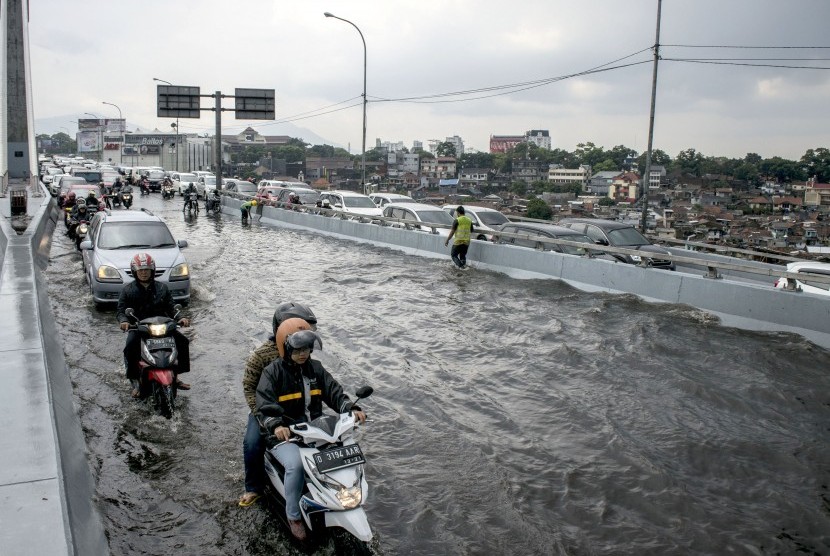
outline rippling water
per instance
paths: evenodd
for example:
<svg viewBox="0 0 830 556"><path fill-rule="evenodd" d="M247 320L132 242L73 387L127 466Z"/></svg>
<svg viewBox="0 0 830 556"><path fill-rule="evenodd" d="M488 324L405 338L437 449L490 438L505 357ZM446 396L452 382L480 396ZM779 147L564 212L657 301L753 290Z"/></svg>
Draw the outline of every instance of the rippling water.
<svg viewBox="0 0 830 556"><path fill-rule="evenodd" d="M364 404L372 419L361 442L369 460L369 516L382 554L830 554L830 353L794 335L754 333L722 327L712 317L689 307L648 304L631 297L581 292L557 281L519 280L484 271L457 272L447 260L418 258L387 249L283 229L245 227L229 216L183 220L179 199L165 203L155 195L139 201L165 218L178 239L186 238L194 281L191 391L181 394L181 412L171 421L149 416L148 409L131 401L121 366L122 337L112 312L96 312L86 292L79 257L57 228L48 275L53 307L61 332L98 489L100 507L113 554L271 554L297 551L267 506L239 509L235 501L243 490L241 444L247 410L241 390L242 367L249 352L265 339L275 304L290 299L309 303L318 316L325 349L317 355L350 393L366 383L376 391Z"/></svg>

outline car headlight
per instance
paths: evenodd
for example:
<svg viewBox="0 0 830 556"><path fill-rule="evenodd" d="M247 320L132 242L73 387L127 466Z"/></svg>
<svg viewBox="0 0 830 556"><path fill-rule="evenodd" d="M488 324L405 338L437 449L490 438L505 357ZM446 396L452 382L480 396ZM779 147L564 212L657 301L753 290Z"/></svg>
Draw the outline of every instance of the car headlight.
<svg viewBox="0 0 830 556"><path fill-rule="evenodd" d="M165 335L167 330L167 324L149 324L148 328L150 335L156 337Z"/></svg>
<svg viewBox="0 0 830 556"><path fill-rule="evenodd" d="M189 278L189 268L187 263L183 263L176 266L171 270L170 275L170 281L181 280L185 280Z"/></svg>
<svg viewBox="0 0 830 556"><path fill-rule="evenodd" d="M632 261L636 262L640 262L642 260L640 255L631 255L631 257Z"/></svg>
<svg viewBox="0 0 830 556"><path fill-rule="evenodd" d="M98 266L97 275L97 280L104 282L122 282L121 276L117 269L111 266L106 265Z"/></svg>

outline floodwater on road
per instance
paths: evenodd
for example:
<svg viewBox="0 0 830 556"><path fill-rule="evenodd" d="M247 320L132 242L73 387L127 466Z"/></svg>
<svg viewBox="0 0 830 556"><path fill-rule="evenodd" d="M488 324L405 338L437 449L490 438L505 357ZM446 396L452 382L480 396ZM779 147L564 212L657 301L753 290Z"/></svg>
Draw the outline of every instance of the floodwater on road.
<svg viewBox="0 0 830 556"><path fill-rule="evenodd" d="M136 201L164 218L177 239L188 239L194 294L186 313L193 318L191 391L181 393L179 411L172 421L150 416L148 408L131 400L122 367L123 338L112 310L96 311L90 298L78 254L58 223L47 273L53 309L59 327L97 487L98 502L113 554L284 554L301 552L265 503L244 510L235 504L243 489L242 442L247 412L240 382L245 359L266 337L275 305L288 299L308 303L317 315L325 349L315 354L350 393L367 384L376 392L362 404L372 420L361 438L370 489L367 510L379 553L408 555L509 554L830 554L830 353L794 335L756 333L723 327L709 315L687 306L647 304L632 296L585 293L553 280L519 280L486 271L457 272L448 261L415 257L391 250L294 230L241 225L235 214L184 219L180 196L167 202L155 194Z"/></svg>

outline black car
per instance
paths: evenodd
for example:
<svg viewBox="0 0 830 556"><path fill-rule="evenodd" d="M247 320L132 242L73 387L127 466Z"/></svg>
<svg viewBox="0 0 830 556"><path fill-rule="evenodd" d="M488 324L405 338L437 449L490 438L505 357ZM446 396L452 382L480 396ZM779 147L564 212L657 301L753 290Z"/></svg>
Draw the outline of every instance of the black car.
<svg viewBox="0 0 830 556"><path fill-rule="evenodd" d="M566 218L559 221L558 224L588 236L597 244L638 250L643 252L648 265L657 268L675 270L675 263L668 260L653 259L647 254L664 254L671 255L670 251L660 246L655 245L635 228L628 224L611 220L576 218ZM638 256L618 254L612 254L616 259L629 264L639 264L642 259Z"/></svg>
<svg viewBox="0 0 830 556"><path fill-rule="evenodd" d="M509 222L496 227L496 232L493 233L493 243L508 244L532 248L538 248L543 250L575 255L588 255L592 257L609 258L604 252L567 245L548 243L542 243L532 238L537 237L543 239L559 239L592 245L596 243L587 236L569 228L551 224L528 222ZM501 236L498 232L531 236L527 238Z"/></svg>

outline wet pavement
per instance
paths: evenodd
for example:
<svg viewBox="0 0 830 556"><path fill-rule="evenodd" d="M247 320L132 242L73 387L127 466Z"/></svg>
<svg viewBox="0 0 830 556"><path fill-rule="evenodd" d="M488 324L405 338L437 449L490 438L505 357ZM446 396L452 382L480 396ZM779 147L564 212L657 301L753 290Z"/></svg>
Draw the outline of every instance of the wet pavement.
<svg viewBox="0 0 830 556"><path fill-rule="evenodd" d="M90 452L100 505L113 554L264 554L301 552L265 503L245 510L235 504L243 489L241 444L247 413L240 382L246 356L265 339L275 304L290 299L309 304L318 316L325 349L315 354L350 393L366 383L376 392L364 405L373 420L361 439L371 491L366 507L380 554L719 554L830 553L830 353L794 335L752 333L723 327L704 313L687 307L647 304L631 296L584 293L552 280L517 280L486 271L457 272L448 261L426 259L306 232L241 224L235 215L184 217L180 197L165 202L156 194L136 201L166 219L176 239L187 239L193 279L191 391L182 393L180 410L172 421L151 416L147 406L131 401L121 362L122 337L112 311L95 311L73 245L56 230L48 274L49 290Z"/></svg>

